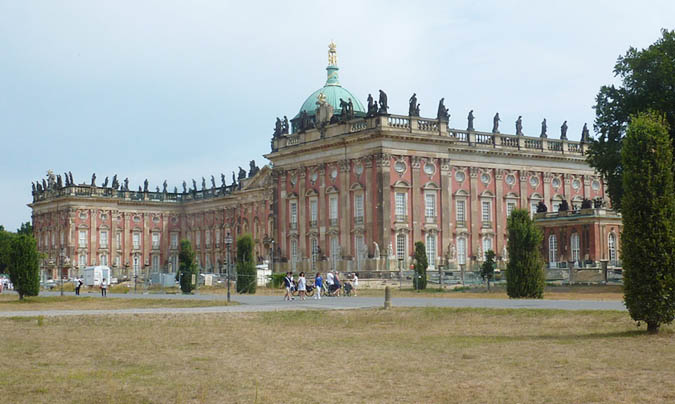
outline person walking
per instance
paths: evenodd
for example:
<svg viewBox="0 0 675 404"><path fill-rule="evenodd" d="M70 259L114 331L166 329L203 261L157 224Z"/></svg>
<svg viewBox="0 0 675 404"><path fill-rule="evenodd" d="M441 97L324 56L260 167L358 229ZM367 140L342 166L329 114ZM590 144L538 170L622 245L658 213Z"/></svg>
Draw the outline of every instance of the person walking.
<svg viewBox="0 0 675 404"><path fill-rule="evenodd" d="M104 277L101 284L101 289L102 297L106 297L107 295L107 287L106 280Z"/></svg>
<svg viewBox="0 0 675 404"><path fill-rule="evenodd" d="M353 275L352 284L353 292L354 296L357 296L358 282L358 273L355 272Z"/></svg>
<svg viewBox="0 0 675 404"><path fill-rule="evenodd" d="M337 271L335 271L334 278L334 283L335 295L336 297L340 297L341 283L339 277L339 272Z"/></svg>
<svg viewBox="0 0 675 404"><path fill-rule="evenodd" d="M291 293L292 280L290 272L287 272L285 277L284 280L284 284L286 291L284 298L285 302L287 300L289 301L293 299Z"/></svg>
<svg viewBox="0 0 675 404"><path fill-rule="evenodd" d="M334 288L334 275L332 271L329 271L327 274L326 279L327 291L329 296L331 296L334 291L333 286Z"/></svg>
<svg viewBox="0 0 675 404"><path fill-rule="evenodd" d="M82 280L78 278L76 280L75 292L76 296L79 296L80 294L81 287L83 284Z"/></svg>
<svg viewBox="0 0 675 404"><path fill-rule="evenodd" d="M322 278L320 273L318 271L315 276L315 282L314 284L315 288L315 292L314 299L316 299L320 300L321 298L321 292L323 285L323 278Z"/></svg>
<svg viewBox="0 0 675 404"><path fill-rule="evenodd" d="M306 281L304 272L300 272L298 279L298 283L297 286L300 299L301 300L305 300L306 288Z"/></svg>

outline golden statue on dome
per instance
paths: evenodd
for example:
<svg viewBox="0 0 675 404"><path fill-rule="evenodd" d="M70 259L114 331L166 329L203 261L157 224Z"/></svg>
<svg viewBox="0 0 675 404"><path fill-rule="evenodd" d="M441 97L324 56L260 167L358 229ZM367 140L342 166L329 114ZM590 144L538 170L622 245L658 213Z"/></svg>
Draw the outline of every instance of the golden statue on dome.
<svg viewBox="0 0 675 404"><path fill-rule="evenodd" d="M337 61L336 44L331 40L330 45L329 43L328 61L329 65L336 66L337 66Z"/></svg>

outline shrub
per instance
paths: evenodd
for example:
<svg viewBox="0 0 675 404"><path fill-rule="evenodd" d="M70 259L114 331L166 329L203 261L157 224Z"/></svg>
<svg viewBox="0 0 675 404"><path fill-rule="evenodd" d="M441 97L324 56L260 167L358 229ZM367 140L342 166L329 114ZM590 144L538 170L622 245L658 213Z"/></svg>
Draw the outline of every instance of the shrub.
<svg viewBox="0 0 675 404"><path fill-rule="evenodd" d="M195 287L192 280L193 275L197 276L198 272L197 266L195 260L195 254L192 248L190 241L186 240L181 240L179 254L179 269L177 273L177 279L180 283L181 291L186 294L190 294Z"/></svg>
<svg viewBox="0 0 675 404"><path fill-rule="evenodd" d="M23 234L12 237L8 254L8 267L11 281L21 300L26 296L37 296L39 292L39 266L38 253L35 239L31 236Z"/></svg>
<svg viewBox="0 0 675 404"><path fill-rule="evenodd" d="M285 273L272 273L270 277L270 286L273 288L282 288L284 284L284 279L286 275Z"/></svg>
<svg viewBox="0 0 675 404"><path fill-rule="evenodd" d="M543 268L544 264L540 251L543 236L532 220L528 211L521 209L515 209L507 220L508 238L507 244L509 260L506 273L508 296L512 298L543 298L545 277Z"/></svg>
<svg viewBox="0 0 675 404"><path fill-rule="evenodd" d="M427 276L426 271L428 266L428 262L424 243L419 241L415 243L415 262L414 266L415 274L413 281L413 286L415 290L420 290L426 289L427 283Z"/></svg>
<svg viewBox="0 0 675 404"><path fill-rule="evenodd" d="M485 254L485 258L486 258L485 262L481 265L481 269L480 274L483 280L487 280L488 292L490 289L490 282L494 276L494 270L496 265L495 262L495 254L493 250L488 250Z"/></svg>
<svg viewBox="0 0 675 404"><path fill-rule="evenodd" d="M238 293L248 293L252 294L256 292L257 271L255 265L255 260L253 250L253 240L250 234L245 234L237 239L236 245L237 247L237 277L236 288Z"/></svg>

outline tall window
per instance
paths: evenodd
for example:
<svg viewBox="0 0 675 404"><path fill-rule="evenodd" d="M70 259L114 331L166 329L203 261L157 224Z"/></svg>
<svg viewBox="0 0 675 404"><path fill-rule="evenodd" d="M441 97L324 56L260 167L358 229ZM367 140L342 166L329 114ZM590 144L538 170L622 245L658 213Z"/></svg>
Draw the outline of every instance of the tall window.
<svg viewBox="0 0 675 404"><path fill-rule="evenodd" d="M205 232L205 245L207 248L210 247L211 243L211 230L209 229L208 228Z"/></svg>
<svg viewBox="0 0 675 404"><path fill-rule="evenodd" d="M55 247L56 243L56 239L55 235L56 236L55 232L52 232L51 235L51 239L52 247Z"/></svg>
<svg viewBox="0 0 675 404"><path fill-rule="evenodd" d="M482 201L482 222L485 223L490 223L491 221L491 202L489 201Z"/></svg>
<svg viewBox="0 0 675 404"><path fill-rule="evenodd" d="M315 236L310 239L311 251L311 256L312 268L314 269L317 262L319 258L318 255L318 240Z"/></svg>
<svg viewBox="0 0 675 404"><path fill-rule="evenodd" d="M311 227L315 227L317 226L318 218L318 203L317 199L313 198L311 199L310 200L310 225Z"/></svg>
<svg viewBox="0 0 675 404"><path fill-rule="evenodd" d="M405 262L407 248L406 247L406 235L404 234L398 234L396 238L396 255L398 260L404 260Z"/></svg>
<svg viewBox="0 0 675 404"><path fill-rule="evenodd" d="M332 236L331 239L331 263L333 270L337 269L337 263L339 259L340 251L340 247L339 243L338 238L337 236Z"/></svg>
<svg viewBox="0 0 675 404"><path fill-rule="evenodd" d="M486 236L486 237L483 238L483 257L481 257L484 261L486 258L487 251L492 250L493 250L492 244L492 240L491 238Z"/></svg>
<svg viewBox="0 0 675 404"><path fill-rule="evenodd" d="M178 248L178 234L176 233L172 233L171 236L171 248L174 249Z"/></svg>
<svg viewBox="0 0 675 404"><path fill-rule="evenodd" d="M329 199L329 206L330 208L329 213L330 225L334 226L337 225L338 213L338 200L337 195L331 195Z"/></svg>
<svg viewBox="0 0 675 404"><path fill-rule="evenodd" d="M139 249L140 247L140 233L133 233L132 238L132 242L134 250L135 249Z"/></svg>
<svg viewBox="0 0 675 404"><path fill-rule="evenodd" d="M195 234L195 241L196 247L200 247L201 241L201 233L198 229Z"/></svg>
<svg viewBox="0 0 675 404"><path fill-rule="evenodd" d="M215 241L215 245L218 246L220 245L220 229L216 229L215 231L215 235L214 239Z"/></svg>
<svg viewBox="0 0 675 404"><path fill-rule="evenodd" d="M298 218L297 211L297 202L295 201L291 201L289 205L290 213L290 219L291 229L296 229L297 227Z"/></svg>
<svg viewBox="0 0 675 404"><path fill-rule="evenodd" d="M357 267L359 271L362 270L362 267L365 260L366 253L366 249L363 235L356 235L354 240L355 248L355 254L357 262Z"/></svg>
<svg viewBox="0 0 675 404"><path fill-rule="evenodd" d="M206 254L205 261L205 267L209 273L210 271L211 273L211 262L210 255L208 254Z"/></svg>
<svg viewBox="0 0 675 404"><path fill-rule="evenodd" d="M555 267L557 263L557 239L556 235L552 234L549 237L549 267Z"/></svg>
<svg viewBox="0 0 675 404"><path fill-rule="evenodd" d="M355 194L354 205L354 215L356 223L361 223L363 222L364 210L364 198L363 194L357 194L356 196Z"/></svg>
<svg viewBox="0 0 675 404"><path fill-rule="evenodd" d="M570 243L572 259L575 262L579 262L580 258L580 248L579 237L578 233L573 233L570 238Z"/></svg>
<svg viewBox="0 0 675 404"><path fill-rule="evenodd" d="M100 259L100 265L105 266L109 265L108 264L108 258L107 254L101 254Z"/></svg>
<svg viewBox="0 0 675 404"><path fill-rule="evenodd" d="M427 234L426 239L426 252L428 263L428 267L433 270L435 268L436 254L436 239L435 235L431 234Z"/></svg>
<svg viewBox="0 0 675 404"><path fill-rule="evenodd" d="M84 268L86 265L86 255L84 254L80 254L79 257L79 266L80 268Z"/></svg>
<svg viewBox="0 0 675 404"><path fill-rule="evenodd" d="M291 266L291 270L295 271L297 262L298 256L298 246L297 239L291 239L290 244Z"/></svg>
<svg viewBox="0 0 675 404"><path fill-rule="evenodd" d="M507 217L511 217L510 216L514 209L515 211L516 204L515 202L507 202Z"/></svg>
<svg viewBox="0 0 675 404"><path fill-rule="evenodd" d="M535 213L536 215L537 209L538 201L533 201L532 203L531 201L530 209L531 217L534 217Z"/></svg>
<svg viewBox="0 0 675 404"><path fill-rule="evenodd" d="M108 232L104 230L100 231L100 244L101 248L106 248L108 243Z"/></svg>
<svg viewBox="0 0 675 404"><path fill-rule="evenodd" d="M176 272L177 270L178 264L177 266L178 260L178 256L174 255L171 258L170 263L171 261L171 270L172 272Z"/></svg>
<svg viewBox="0 0 675 404"><path fill-rule="evenodd" d="M116 247L117 249L121 249L121 233L117 232L115 238L116 236Z"/></svg>
<svg viewBox="0 0 675 404"><path fill-rule="evenodd" d="M459 226L459 224L460 224L464 225L466 221L465 206L465 200L461 199L463 200L456 200L456 220Z"/></svg>
<svg viewBox="0 0 675 404"><path fill-rule="evenodd" d="M79 239L78 243L80 248L84 248L87 247L87 231L85 230L80 230L79 233Z"/></svg>
<svg viewBox="0 0 675 404"><path fill-rule="evenodd" d="M60 231L60 245L63 246L64 246L64 232L62 231Z"/></svg>
<svg viewBox="0 0 675 404"><path fill-rule="evenodd" d="M459 265L462 265L466 264L467 248L467 243L466 238L460 236L457 240L457 261Z"/></svg>
<svg viewBox="0 0 675 404"><path fill-rule="evenodd" d="M435 218L436 216L436 197L435 193L430 193L430 192L425 194L425 217L430 218Z"/></svg>
<svg viewBox="0 0 675 404"><path fill-rule="evenodd" d="M115 256L114 261L114 266L115 268L119 268L120 266L120 258L119 256Z"/></svg>
<svg viewBox="0 0 675 404"><path fill-rule="evenodd" d="M396 192L395 197L395 215L398 220L404 220L407 215L407 193L401 192Z"/></svg>
<svg viewBox="0 0 675 404"><path fill-rule="evenodd" d="M156 233L152 233L152 247L155 248L155 249L160 247L160 233L154 232Z"/></svg>
<svg viewBox="0 0 675 404"><path fill-rule="evenodd" d="M134 274L137 274L140 268L140 260L138 256L134 256L133 259L133 266Z"/></svg>
<svg viewBox="0 0 675 404"><path fill-rule="evenodd" d="M616 237L613 232L608 235L608 246L609 260L612 265L616 265L617 260L616 241Z"/></svg>

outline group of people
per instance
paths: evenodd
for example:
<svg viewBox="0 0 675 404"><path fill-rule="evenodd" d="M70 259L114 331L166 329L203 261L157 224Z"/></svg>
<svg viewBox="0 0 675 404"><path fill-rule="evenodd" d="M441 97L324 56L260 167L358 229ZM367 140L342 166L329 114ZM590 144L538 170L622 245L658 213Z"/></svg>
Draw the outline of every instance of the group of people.
<svg viewBox="0 0 675 404"><path fill-rule="evenodd" d="M4 277L0 277L0 292L1 294L3 290L13 290L13 285L9 279Z"/></svg>
<svg viewBox="0 0 675 404"><path fill-rule="evenodd" d="M297 289L299 300L305 300L308 292L314 290L314 299L320 300L322 293L332 296L341 296L342 290L347 294L352 294L356 297L356 291L358 287L358 273L352 273L351 279L347 278L344 282L340 280L340 274L336 271L329 271L326 275L325 281L320 272L315 273L314 284L309 286L304 272L300 272L296 280L291 272L287 272L284 281L285 292L284 300L294 300L293 293Z"/></svg>

